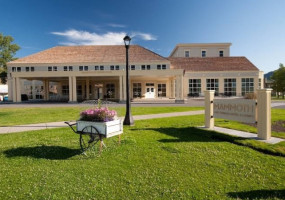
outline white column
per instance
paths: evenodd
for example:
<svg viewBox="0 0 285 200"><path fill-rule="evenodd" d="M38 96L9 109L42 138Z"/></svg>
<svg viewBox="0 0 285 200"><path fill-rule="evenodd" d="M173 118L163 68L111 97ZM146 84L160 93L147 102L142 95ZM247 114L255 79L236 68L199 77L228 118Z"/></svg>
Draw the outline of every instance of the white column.
<svg viewBox="0 0 285 200"><path fill-rule="evenodd" d="M87 77L86 82L86 99L89 100L90 98L90 91L89 84L90 86L89 80Z"/></svg>
<svg viewBox="0 0 285 200"><path fill-rule="evenodd" d="M77 102L77 87L76 83L76 79L75 75L72 79L72 100L73 102Z"/></svg>
<svg viewBox="0 0 285 200"><path fill-rule="evenodd" d="M213 129L214 127L213 109L213 103L215 90L206 90L205 92L204 90L205 100L205 126L206 128Z"/></svg>
<svg viewBox="0 0 285 200"><path fill-rule="evenodd" d="M183 75L178 75L180 76L176 76L176 87L175 85L176 89L175 87L176 91L176 95L175 99L176 101L174 102L179 103L184 103L183 88Z"/></svg>
<svg viewBox="0 0 285 200"><path fill-rule="evenodd" d="M8 96L10 102L12 100L13 102L13 78L9 78L7 84L8 82Z"/></svg>
<svg viewBox="0 0 285 200"><path fill-rule="evenodd" d="M124 76L126 75L122 76L123 80L123 97L122 97L125 102L126 100L126 76Z"/></svg>
<svg viewBox="0 0 285 200"><path fill-rule="evenodd" d="M122 101L123 101L123 76L119 76L119 100Z"/></svg>
<svg viewBox="0 0 285 200"><path fill-rule="evenodd" d="M271 137L271 93L272 89L258 89L257 92L257 127L258 137L265 140L269 140Z"/></svg>
<svg viewBox="0 0 285 200"><path fill-rule="evenodd" d="M12 99L13 97L13 102L17 102L17 95L16 82L16 78L14 78L12 79L13 85L13 96Z"/></svg>
<svg viewBox="0 0 285 200"><path fill-rule="evenodd" d="M176 92L175 85L175 80L173 77L172 82L172 98L175 98L175 90Z"/></svg>
<svg viewBox="0 0 285 200"><path fill-rule="evenodd" d="M242 84L241 79L242 78L238 77L236 79L236 96L242 96Z"/></svg>
<svg viewBox="0 0 285 200"><path fill-rule="evenodd" d="M69 80L69 102L72 102L73 101L73 97L72 92L73 92L72 83L72 78L70 75Z"/></svg>
<svg viewBox="0 0 285 200"><path fill-rule="evenodd" d="M21 102L21 88L20 79L18 76L16 79L16 100L17 102Z"/></svg>
<svg viewBox="0 0 285 200"><path fill-rule="evenodd" d="M45 95L44 99L47 100L49 100L49 82L50 81L46 80L44 82Z"/></svg>
<svg viewBox="0 0 285 200"><path fill-rule="evenodd" d="M224 90L224 78L220 78L218 79L219 81L219 93L225 93Z"/></svg>

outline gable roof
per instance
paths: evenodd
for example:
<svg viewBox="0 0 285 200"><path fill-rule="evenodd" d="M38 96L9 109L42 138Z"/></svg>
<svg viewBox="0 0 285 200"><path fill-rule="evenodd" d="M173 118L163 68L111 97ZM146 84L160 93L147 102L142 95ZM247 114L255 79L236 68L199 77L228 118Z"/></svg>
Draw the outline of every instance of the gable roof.
<svg viewBox="0 0 285 200"><path fill-rule="evenodd" d="M171 64L170 68L173 69L183 69L186 71L259 71L259 69L254 65L245 57L217 57L199 58L195 58L173 57L169 57L168 59L169 59Z"/></svg>
<svg viewBox="0 0 285 200"><path fill-rule="evenodd" d="M27 63L36 64L44 63L48 64L59 63L113 63L126 63L126 50L124 45L92 45L90 46L58 46L21 58L16 60L8 63L10 64L19 63ZM147 62L169 62L167 59L149 50L138 45L131 45L129 49L129 61L134 63Z"/></svg>

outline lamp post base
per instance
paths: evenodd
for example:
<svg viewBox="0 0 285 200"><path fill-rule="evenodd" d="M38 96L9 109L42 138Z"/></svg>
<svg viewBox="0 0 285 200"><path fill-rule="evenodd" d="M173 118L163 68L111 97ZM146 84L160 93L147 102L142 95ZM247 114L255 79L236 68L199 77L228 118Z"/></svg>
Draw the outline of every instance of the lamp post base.
<svg viewBox="0 0 285 200"><path fill-rule="evenodd" d="M124 117L123 125L127 125L132 126L134 125L134 121L132 115L130 114L126 114L125 119Z"/></svg>

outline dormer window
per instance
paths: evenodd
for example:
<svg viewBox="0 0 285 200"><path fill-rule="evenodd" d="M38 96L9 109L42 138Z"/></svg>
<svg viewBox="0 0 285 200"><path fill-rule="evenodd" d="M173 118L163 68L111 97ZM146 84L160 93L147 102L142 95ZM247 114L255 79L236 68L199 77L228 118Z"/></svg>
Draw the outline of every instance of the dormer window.
<svg viewBox="0 0 285 200"><path fill-rule="evenodd" d="M57 66L53 66L53 71L57 71Z"/></svg>
<svg viewBox="0 0 285 200"><path fill-rule="evenodd" d="M73 71L73 66L69 66L69 71Z"/></svg>
<svg viewBox="0 0 285 200"><path fill-rule="evenodd" d="M202 57L206 57L206 50L202 50L201 55Z"/></svg>
<svg viewBox="0 0 285 200"><path fill-rule="evenodd" d="M166 65L164 63L162 66L162 70L166 70Z"/></svg>
<svg viewBox="0 0 285 200"><path fill-rule="evenodd" d="M79 66L79 71L83 71L83 66Z"/></svg>
<svg viewBox="0 0 285 200"><path fill-rule="evenodd" d="M119 65L116 65L116 70L119 70L120 69Z"/></svg>
<svg viewBox="0 0 285 200"><path fill-rule="evenodd" d="M141 65L141 70L145 70L146 68L146 66L145 65Z"/></svg>
<svg viewBox="0 0 285 200"><path fill-rule="evenodd" d="M52 71L52 67L50 65L48 68L48 71Z"/></svg>
<svg viewBox="0 0 285 200"><path fill-rule="evenodd" d="M36 70L35 69L34 67L31 67L31 70L32 72Z"/></svg>
<svg viewBox="0 0 285 200"><path fill-rule="evenodd" d="M185 57L190 57L190 51L188 50L186 51L185 52Z"/></svg>
<svg viewBox="0 0 285 200"><path fill-rule="evenodd" d="M110 70L114 70L115 69L114 66L110 66Z"/></svg>
<svg viewBox="0 0 285 200"><path fill-rule="evenodd" d="M131 65L131 70L135 70L135 65Z"/></svg>
<svg viewBox="0 0 285 200"><path fill-rule="evenodd" d="M99 66L95 66L95 70L99 70Z"/></svg>
<svg viewBox="0 0 285 200"><path fill-rule="evenodd" d="M67 66L64 66L64 71L67 71L68 67L67 69Z"/></svg>
<svg viewBox="0 0 285 200"><path fill-rule="evenodd" d="M88 71L88 66L84 66L84 71Z"/></svg>
<svg viewBox="0 0 285 200"><path fill-rule="evenodd" d="M28 72L30 71L30 68L28 67L25 68L27 73Z"/></svg>
<svg viewBox="0 0 285 200"><path fill-rule="evenodd" d="M157 70L161 70L161 65L157 65Z"/></svg>
<svg viewBox="0 0 285 200"><path fill-rule="evenodd" d="M149 65L147 65L147 70L150 70L151 68L151 66Z"/></svg>
<svg viewBox="0 0 285 200"><path fill-rule="evenodd" d="M104 66L100 66L100 70L104 70Z"/></svg>
<svg viewBox="0 0 285 200"><path fill-rule="evenodd" d="M219 52L219 57L224 57L224 52L225 51L221 50Z"/></svg>

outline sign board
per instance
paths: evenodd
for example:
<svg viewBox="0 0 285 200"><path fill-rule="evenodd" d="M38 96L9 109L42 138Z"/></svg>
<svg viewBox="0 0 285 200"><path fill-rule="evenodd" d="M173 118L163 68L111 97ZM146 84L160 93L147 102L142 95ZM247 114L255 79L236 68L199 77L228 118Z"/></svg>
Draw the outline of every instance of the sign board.
<svg viewBox="0 0 285 200"><path fill-rule="evenodd" d="M255 123L256 121L256 101L254 100L240 99L216 99L213 101L214 113L214 118L219 118L233 120L241 122L250 123Z"/></svg>

